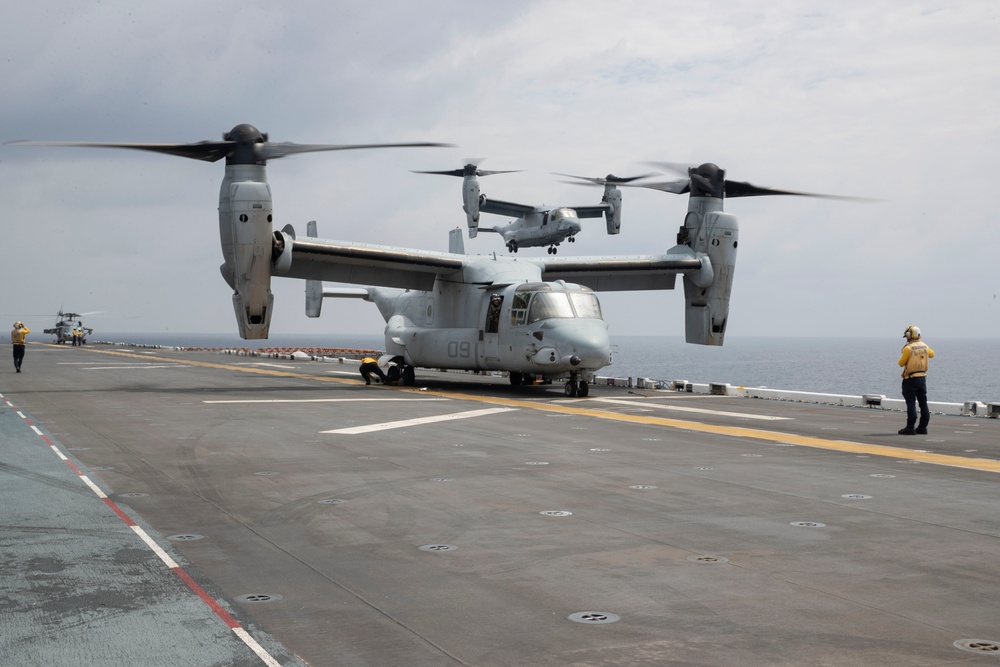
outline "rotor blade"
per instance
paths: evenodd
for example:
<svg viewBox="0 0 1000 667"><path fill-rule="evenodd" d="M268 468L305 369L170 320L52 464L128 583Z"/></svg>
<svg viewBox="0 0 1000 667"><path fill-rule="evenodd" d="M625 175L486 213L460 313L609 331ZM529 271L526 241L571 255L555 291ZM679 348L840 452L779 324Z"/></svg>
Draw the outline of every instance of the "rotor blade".
<svg viewBox="0 0 1000 667"><path fill-rule="evenodd" d="M749 183L726 180L725 185L725 198L780 195L789 196L798 196L834 200L864 202L872 202L880 200L866 198L791 191L756 186Z"/></svg>
<svg viewBox="0 0 1000 667"><path fill-rule="evenodd" d="M425 171L411 170L411 173L422 174L441 175L445 175L461 177L465 175L465 171L462 169L455 169L457 170L435 171Z"/></svg>
<svg viewBox="0 0 1000 667"><path fill-rule="evenodd" d="M459 177L475 175L476 176L484 176L508 173L518 173L522 170L480 170L475 167L475 163L470 163L464 167L459 169L439 171L429 171L411 170L412 173L423 174L456 176Z"/></svg>
<svg viewBox="0 0 1000 667"><path fill-rule="evenodd" d="M603 186L609 183L616 184L625 184L637 180L653 176L655 174L645 174L628 177L620 177L610 174L605 177L586 177L569 174L554 172L554 174L570 178L572 178Z"/></svg>
<svg viewBox="0 0 1000 667"><path fill-rule="evenodd" d="M639 183L631 185L627 184L627 187L637 187L657 190L669 193L678 194L684 194L690 191L690 180L679 180L677 181L655 183Z"/></svg>
<svg viewBox="0 0 1000 667"><path fill-rule="evenodd" d="M689 173L689 170L697 166L684 163L650 161L644 163L644 164L673 172L686 177Z"/></svg>
<svg viewBox="0 0 1000 667"><path fill-rule="evenodd" d="M206 141L184 144L134 143L76 142L43 141L16 141L7 143L11 145L66 147L113 148L139 150L166 154L211 162L215 162L229 155L236 143L231 141Z"/></svg>
<svg viewBox="0 0 1000 667"><path fill-rule="evenodd" d="M416 147L453 147L454 144L425 142L408 143L374 144L332 145L320 144L298 144L287 142L270 142L255 145L255 151L258 157L265 160L275 159L289 155L312 152L383 148Z"/></svg>
<svg viewBox="0 0 1000 667"><path fill-rule="evenodd" d="M483 176L499 174L510 173L519 173L523 170L477 170L477 176Z"/></svg>

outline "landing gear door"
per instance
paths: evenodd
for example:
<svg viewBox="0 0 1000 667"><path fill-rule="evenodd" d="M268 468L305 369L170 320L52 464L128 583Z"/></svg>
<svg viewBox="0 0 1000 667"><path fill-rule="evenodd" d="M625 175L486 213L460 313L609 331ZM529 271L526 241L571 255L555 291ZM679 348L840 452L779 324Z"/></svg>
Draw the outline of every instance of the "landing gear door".
<svg viewBox="0 0 1000 667"><path fill-rule="evenodd" d="M483 333L483 346L486 365L499 363L499 333L500 319L504 298L502 294L492 294L487 302Z"/></svg>

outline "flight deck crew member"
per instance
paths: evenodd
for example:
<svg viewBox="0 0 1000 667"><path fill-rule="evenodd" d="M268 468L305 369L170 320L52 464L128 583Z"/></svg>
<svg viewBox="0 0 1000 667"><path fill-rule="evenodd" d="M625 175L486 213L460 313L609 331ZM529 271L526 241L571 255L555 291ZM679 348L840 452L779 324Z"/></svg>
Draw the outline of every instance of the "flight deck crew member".
<svg viewBox="0 0 1000 667"><path fill-rule="evenodd" d="M13 362L17 373L21 373L21 367L25 353L25 337L31 331L20 321L14 323L11 333L11 339L13 350Z"/></svg>
<svg viewBox="0 0 1000 667"><path fill-rule="evenodd" d="M383 384L389 384L388 379L384 373L378 365L377 360L370 357L365 357L362 361L359 369L366 385L371 385L371 379L370 377L372 373L378 376Z"/></svg>
<svg viewBox="0 0 1000 667"><path fill-rule="evenodd" d="M926 375L928 368L928 359L934 357L934 351L921 340L920 328L911 325L903 332L907 342L898 363L902 370L902 392L907 408L907 421L905 427L897 432L902 435L926 434L930 416L927 402ZM920 420L917 424L917 403L920 409Z"/></svg>

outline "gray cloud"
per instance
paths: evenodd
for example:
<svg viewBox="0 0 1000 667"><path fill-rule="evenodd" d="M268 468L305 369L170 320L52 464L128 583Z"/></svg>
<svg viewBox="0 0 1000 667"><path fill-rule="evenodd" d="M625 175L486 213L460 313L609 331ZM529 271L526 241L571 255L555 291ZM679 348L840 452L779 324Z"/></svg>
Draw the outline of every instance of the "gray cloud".
<svg viewBox="0 0 1000 667"><path fill-rule="evenodd" d="M881 198L878 205L780 198L726 202L743 224L729 335L893 335L913 321L935 336L996 336L1000 320L991 192L997 165L1000 83L996 3L789 2L758 8L745 3L523 2L484 7L462 2L335 4L326 3L180 2L155 7L115 1L91 5L58 1L16 8L1 27L2 141L22 139L177 142L216 138L239 122L251 122L278 141L338 143L430 140L457 143L459 148L298 156L268 166L279 224L319 221L322 236L443 250L448 229L464 224L458 181L414 175L408 170L454 168L468 157L487 157L487 168L528 170L482 180L484 193L532 203L587 203L600 192L562 184L550 171L596 175L642 171L641 160L717 161L733 178L775 187ZM141 331L234 332L228 288L220 277L216 207L222 165L123 151L1 146L0 171L4 204L4 285L0 313L18 317L66 308L120 315L104 328ZM669 247L686 208L685 199L653 191L628 190L622 235L608 238L599 222L571 248L578 254L636 253ZM318 323L304 317L302 284L277 279L274 332L381 332L382 321L370 303L330 303ZM613 334L681 334L681 294L602 294ZM471 252L503 251L495 236L466 241Z"/></svg>

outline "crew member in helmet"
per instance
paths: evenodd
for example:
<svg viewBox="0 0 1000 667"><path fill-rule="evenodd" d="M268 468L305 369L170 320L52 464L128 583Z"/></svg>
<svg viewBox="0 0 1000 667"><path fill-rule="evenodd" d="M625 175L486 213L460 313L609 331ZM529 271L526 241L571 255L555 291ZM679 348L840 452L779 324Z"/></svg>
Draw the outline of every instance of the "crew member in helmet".
<svg viewBox="0 0 1000 667"><path fill-rule="evenodd" d="M366 385L371 385L371 374L373 373L379 377L383 385L389 384L389 380L378 365L377 360L371 357L367 357L362 360L359 369Z"/></svg>
<svg viewBox="0 0 1000 667"><path fill-rule="evenodd" d="M19 321L14 323L11 332L11 339L13 351L13 362L17 373L22 373L21 368L25 352L25 337L31 331L21 322Z"/></svg>
<svg viewBox="0 0 1000 667"><path fill-rule="evenodd" d="M926 434L930 416L927 401L926 376L928 368L928 360L934 357L934 351L922 341L919 327L911 325L903 332L907 342L898 363L902 369L902 392L907 408L907 419L906 426L897 432L902 435ZM917 422L917 404L919 404L920 414L919 424Z"/></svg>

